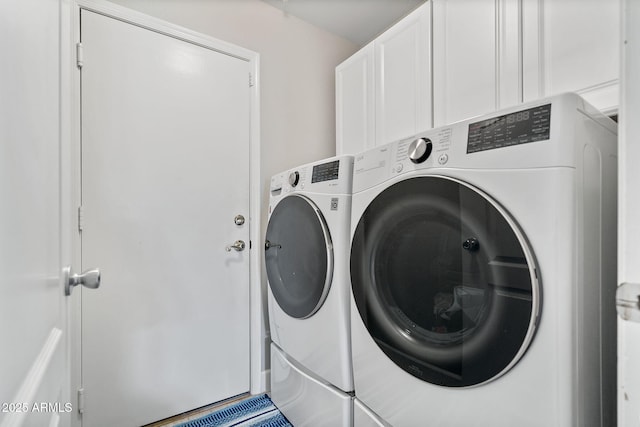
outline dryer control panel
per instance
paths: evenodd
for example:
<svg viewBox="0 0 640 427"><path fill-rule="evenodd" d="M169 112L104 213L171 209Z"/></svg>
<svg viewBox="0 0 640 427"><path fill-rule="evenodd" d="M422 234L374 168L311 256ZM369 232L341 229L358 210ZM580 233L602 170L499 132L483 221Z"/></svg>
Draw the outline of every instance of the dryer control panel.
<svg viewBox="0 0 640 427"><path fill-rule="evenodd" d="M468 124L467 153L471 153L550 139L551 103L540 106L503 115Z"/></svg>
<svg viewBox="0 0 640 427"><path fill-rule="evenodd" d="M275 197L293 192L309 192L323 194L350 194L352 186L353 156L340 156L300 166L288 171L274 175L271 179L270 191L271 197Z"/></svg>

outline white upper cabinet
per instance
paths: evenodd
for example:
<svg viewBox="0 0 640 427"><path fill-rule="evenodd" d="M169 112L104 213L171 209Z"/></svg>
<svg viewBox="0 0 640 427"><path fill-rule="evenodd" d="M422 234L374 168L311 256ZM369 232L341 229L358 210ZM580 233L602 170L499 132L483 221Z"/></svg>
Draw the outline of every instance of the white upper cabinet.
<svg viewBox="0 0 640 427"><path fill-rule="evenodd" d="M605 113L615 113L619 104L620 4L619 0L432 0L417 9L336 68L337 94L337 154L353 153L410 136L423 130L487 113L528 101L565 92L577 92Z"/></svg>
<svg viewBox="0 0 640 427"><path fill-rule="evenodd" d="M370 43L336 68L336 148L337 154L353 154L373 147L375 143L375 125L374 116L375 108L374 85L374 50L373 43Z"/></svg>
<svg viewBox="0 0 640 427"><path fill-rule="evenodd" d="M523 0L523 65L524 101L568 91L577 92L595 106L607 113L616 112L619 102L620 24L620 2L616 0Z"/></svg>
<svg viewBox="0 0 640 427"><path fill-rule="evenodd" d="M380 145L409 136L432 127L431 96L431 74L430 70L431 46L430 34L431 4L427 3L414 11L379 37L374 42L375 55L376 131L376 145Z"/></svg>
<svg viewBox="0 0 640 427"><path fill-rule="evenodd" d="M433 0L433 81L434 125L439 126L516 104L522 102L519 51L520 53L520 38L519 0L476 0L472 1L450 0Z"/></svg>
<svg viewBox="0 0 640 427"><path fill-rule="evenodd" d="M431 3L425 3L336 68L336 154L352 154L417 133L432 126L431 97L431 41L430 37Z"/></svg>

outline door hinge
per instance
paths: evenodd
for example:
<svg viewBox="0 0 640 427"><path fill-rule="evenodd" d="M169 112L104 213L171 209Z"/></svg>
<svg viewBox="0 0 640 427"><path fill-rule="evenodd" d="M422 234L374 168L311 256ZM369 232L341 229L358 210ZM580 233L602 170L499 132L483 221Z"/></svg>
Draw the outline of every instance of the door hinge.
<svg viewBox="0 0 640 427"><path fill-rule="evenodd" d="M249 87L253 87L254 86L252 73L249 73Z"/></svg>
<svg viewBox="0 0 640 427"><path fill-rule="evenodd" d="M77 407L78 413L83 414L84 410L84 402L85 404L84 397L84 388L79 388L77 392Z"/></svg>
<svg viewBox="0 0 640 427"><path fill-rule="evenodd" d="M623 283L617 288L616 295L616 306L618 315L624 320L636 322L640 323L640 283Z"/></svg>
<svg viewBox="0 0 640 427"><path fill-rule="evenodd" d="M83 47L82 43L77 43L76 46L76 64L78 69L82 69L83 65Z"/></svg>
<svg viewBox="0 0 640 427"><path fill-rule="evenodd" d="M78 207L77 219L78 225L78 231L81 232L83 231L84 221L84 210L82 205Z"/></svg>

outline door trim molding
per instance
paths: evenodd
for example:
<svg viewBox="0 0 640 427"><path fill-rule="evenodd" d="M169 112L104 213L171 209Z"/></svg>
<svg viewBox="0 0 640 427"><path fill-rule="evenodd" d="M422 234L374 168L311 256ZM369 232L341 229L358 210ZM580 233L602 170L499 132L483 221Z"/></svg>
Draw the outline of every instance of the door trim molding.
<svg viewBox="0 0 640 427"><path fill-rule="evenodd" d="M103 0L61 0L61 78L62 164L70 165L68 170L63 170L63 193L69 194L63 201L70 212L76 212L77 207L81 205L80 165L81 111L81 77L75 58L76 44L80 42L80 10L86 10L106 16L243 60L249 63L253 81L250 87L250 207L250 238L254 245L250 255L250 391L253 395L262 392L268 388L267 368L264 364L265 357L264 333L267 329L262 302L262 282L260 242L261 194L260 168L260 57L258 53L215 38ZM70 325L71 357L71 390L79 389L82 383L81 360L81 291L72 296ZM72 224L76 219L72 214L63 221L69 221L69 226L73 266L81 266L81 240L76 226ZM82 426L81 416L77 412L71 416L72 426Z"/></svg>

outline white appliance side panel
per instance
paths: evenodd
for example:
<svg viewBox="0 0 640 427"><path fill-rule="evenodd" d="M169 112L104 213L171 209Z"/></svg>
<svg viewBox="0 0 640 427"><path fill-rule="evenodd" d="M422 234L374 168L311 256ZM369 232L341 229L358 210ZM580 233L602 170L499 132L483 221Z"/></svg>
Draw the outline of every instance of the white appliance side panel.
<svg viewBox="0 0 640 427"><path fill-rule="evenodd" d="M640 113L640 81L637 77L640 72L640 27L636 24L640 19L640 3L635 0L624 0L623 5L623 44L622 99L620 111L619 202L619 251L618 283L640 283L640 248L637 243L640 239L640 197L636 186L640 180L640 143L640 122L636 119ZM618 385L618 427L634 427L640 425L640 348L640 324L618 318L618 358L619 362Z"/></svg>
<svg viewBox="0 0 640 427"><path fill-rule="evenodd" d="M321 382L301 370L288 360L286 356L275 345L271 343L271 398L275 404L293 425L297 427L344 427L351 426L353 421L353 404L351 396Z"/></svg>

